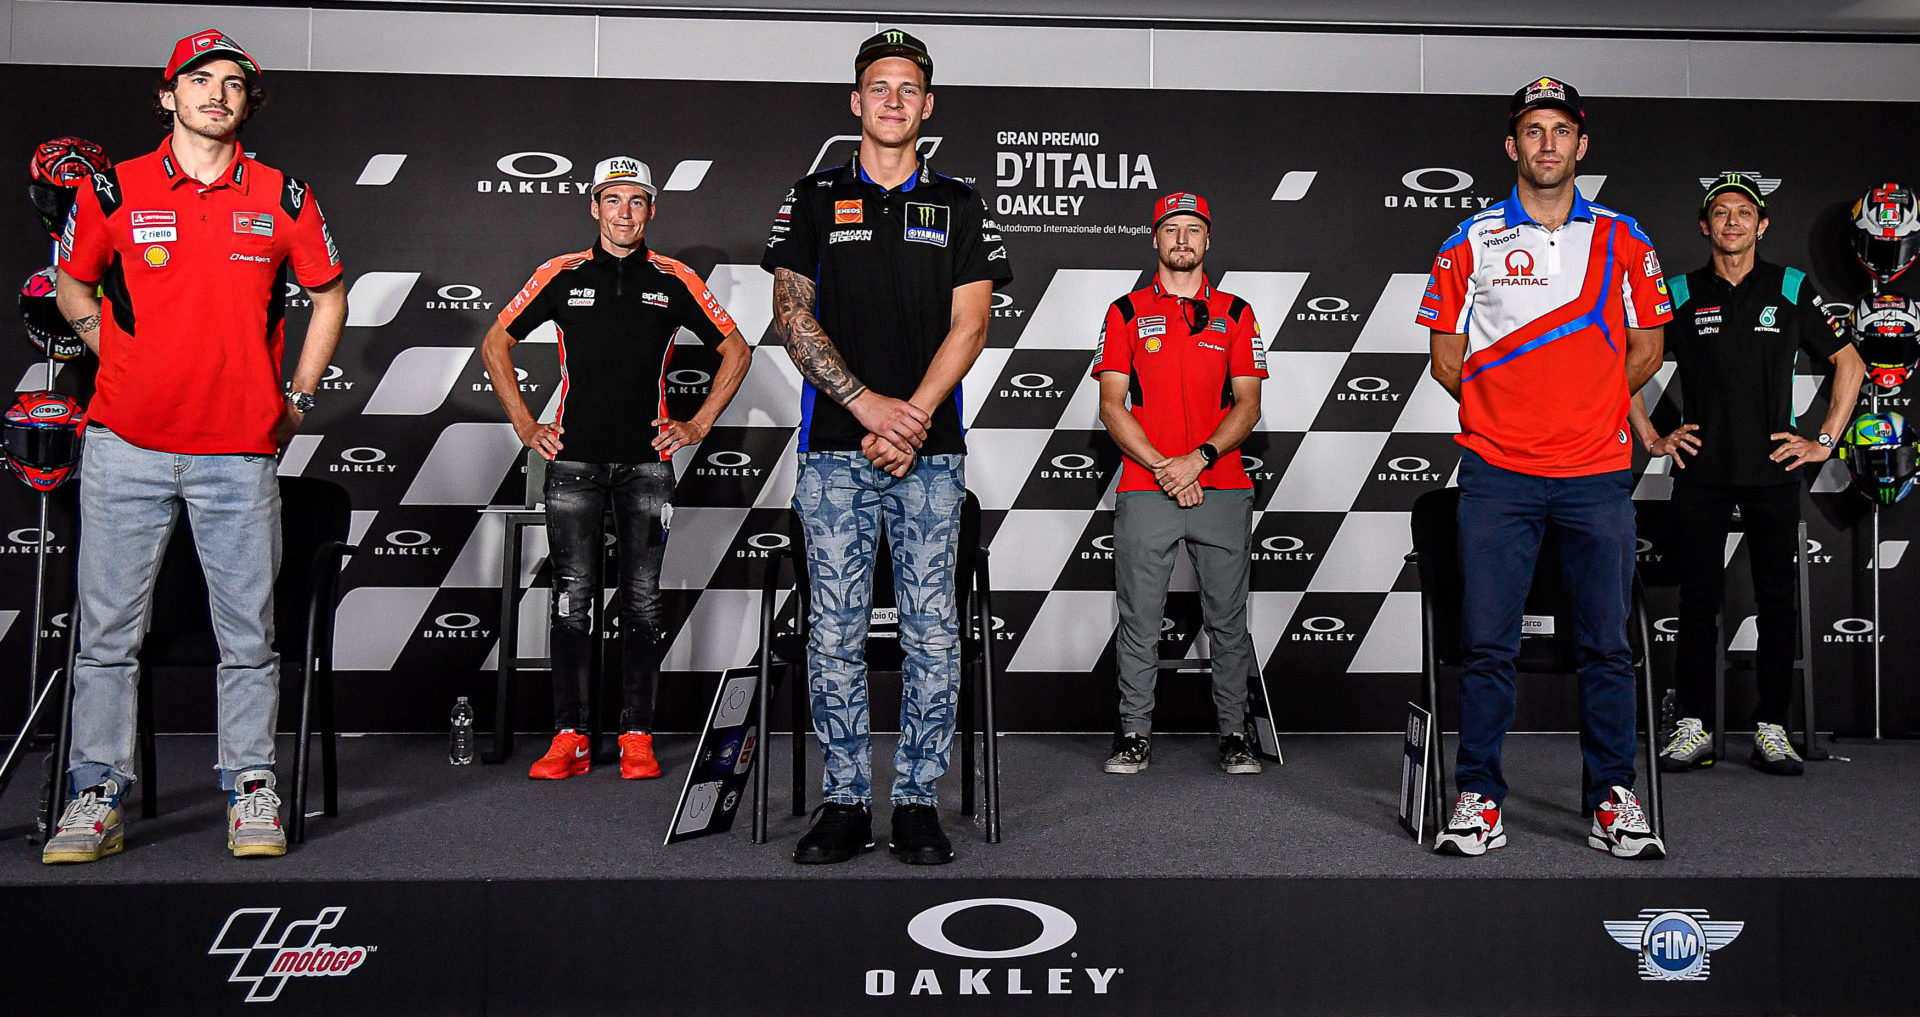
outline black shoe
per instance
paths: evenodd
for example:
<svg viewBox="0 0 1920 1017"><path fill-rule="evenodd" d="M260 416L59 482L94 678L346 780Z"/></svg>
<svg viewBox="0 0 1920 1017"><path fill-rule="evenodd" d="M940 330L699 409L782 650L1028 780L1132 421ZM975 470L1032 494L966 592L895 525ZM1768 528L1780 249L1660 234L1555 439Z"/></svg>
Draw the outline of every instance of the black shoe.
<svg viewBox="0 0 1920 1017"><path fill-rule="evenodd" d="M892 815L892 834L888 850L906 863L920 865L946 864L955 857L951 843L940 827L936 806L921 804L895 805Z"/></svg>
<svg viewBox="0 0 1920 1017"><path fill-rule="evenodd" d="M1219 765L1227 774L1259 774L1262 769L1260 762L1252 753L1245 737L1238 734L1227 734L1220 739L1218 750Z"/></svg>
<svg viewBox="0 0 1920 1017"><path fill-rule="evenodd" d="M874 848L870 808L865 805L851 805L825 801L814 810L815 820L812 827L799 841L794 851L793 860L800 864L827 864L843 862Z"/></svg>
<svg viewBox="0 0 1920 1017"><path fill-rule="evenodd" d="M1141 733L1122 733L1115 736L1111 755L1104 764L1105 772L1113 774L1132 774L1140 772L1149 766L1151 753L1149 736Z"/></svg>

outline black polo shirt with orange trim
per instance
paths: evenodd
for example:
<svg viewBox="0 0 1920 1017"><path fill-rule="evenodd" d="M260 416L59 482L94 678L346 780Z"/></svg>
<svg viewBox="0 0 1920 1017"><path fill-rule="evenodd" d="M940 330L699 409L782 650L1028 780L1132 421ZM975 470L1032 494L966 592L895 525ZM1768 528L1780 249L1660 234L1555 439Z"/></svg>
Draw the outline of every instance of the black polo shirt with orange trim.
<svg viewBox="0 0 1920 1017"><path fill-rule="evenodd" d="M599 463L635 463L670 459L650 445L661 429L647 426L652 419L668 417L665 388L676 332L684 326L710 345L717 345L738 327L695 272L683 263L641 247L624 258L614 256L597 243L591 249L550 259L538 267L530 280L497 317L502 328L522 342L540 325L553 321L558 335L562 387L556 421L565 427L559 460Z"/></svg>
<svg viewBox="0 0 1920 1017"><path fill-rule="evenodd" d="M1115 300L1107 311L1091 375L1114 372L1129 376L1130 410L1155 448L1168 457L1189 453L1212 436L1232 408L1232 377L1267 378L1266 352L1254 311L1246 301L1204 282L1194 298L1182 298L1163 291L1157 274L1150 285ZM1202 487L1218 489L1252 488L1238 448L1221 456L1199 476ZM1129 457L1124 459L1119 491L1160 490L1150 470Z"/></svg>
<svg viewBox="0 0 1920 1017"><path fill-rule="evenodd" d="M281 372L284 349L284 314L288 276L310 288L330 283L341 274L340 257L309 186L241 153L215 183L205 185L180 171L167 138L152 154L118 164L80 188L58 245L59 267L78 281L101 284L100 367L88 416L138 447L180 454L276 453L272 432L285 411Z"/></svg>
<svg viewBox="0 0 1920 1017"><path fill-rule="evenodd" d="M885 189L867 177L855 157L853 161L802 178L788 193L775 217L761 265L770 272L784 268L816 282L815 316L854 376L877 393L906 400L918 387L951 326L953 289L989 279L997 289L1013 278L1006 247L978 192L967 183L932 172L925 163L899 187ZM803 382L799 451L857 451L866 432L849 410ZM963 394L959 388L934 413L922 455L965 453L960 404Z"/></svg>

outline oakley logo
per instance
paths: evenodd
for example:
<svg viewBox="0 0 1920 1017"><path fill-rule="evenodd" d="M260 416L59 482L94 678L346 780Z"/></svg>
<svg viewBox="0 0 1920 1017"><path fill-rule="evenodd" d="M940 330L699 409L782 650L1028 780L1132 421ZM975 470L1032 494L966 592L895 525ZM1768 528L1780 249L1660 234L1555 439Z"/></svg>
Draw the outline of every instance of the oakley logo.
<svg viewBox="0 0 1920 1017"><path fill-rule="evenodd" d="M774 533L761 533L750 536L746 541L749 546L761 550L774 550L788 548L792 542L787 535Z"/></svg>
<svg viewBox="0 0 1920 1017"><path fill-rule="evenodd" d="M350 463L361 464L369 464L383 462L387 457L387 453L379 449L368 447L356 447L343 450L340 454L340 458Z"/></svg>
<svg viewBox="0 0 1920 1017"><path fill-rule="evenodd" d="M1052 387L1056 381L1050 376L1037 373L1025 373L1009 377L1008 383L1018 388L1032 390Z"/></svg>
<svg viewBox="0 0 1920 1017"><path fill-rule="evenodd" d="M463 612L451 612L435 617L435 625L445 629L462 630L476 628L481 624L480 619L474 614Z"/></svg>
<svg viewBox="0 0 1920 1017"><path fill-rule="evenodd" d="M697 386L707 384L712 380L712 376L706 372L694 369L681 369L669 372L666 376L666 380L671 384L679 386Z"/></svg>
<svg viewBox="0 0 1920 1017"><path fill-rule="evenodd" d="M1051 464L1059 469L1076 471L1093 469L1097 461L1092 457L1082 454L1070 453L1057 456L1051 459Z"/></svg>
<svg viewBox="0 0 1920 1017"><path fill-rule="evenodd" d="M425 545L431 541L431 536L423 531L413 530L402 530L389 533L385 538L388 544L400 547L415 547Z"/></svg>
<svg viewBox="0 0 1920 1017"><path fill-rule="evenodd" d="M1378 393L1390 388L1390 382L1382 378L1371 376L1364 376L1351 379L1345 385L1351 391L1361 393Z"/></svg>
<svg viewBox="0 0 1920 1017"><path fill-rule="evenodd" d="M735 468L749 466L753 461L750 455L736 451L716 451L706 456L706 461L713 466L724 468Z"/></svg>
<svg viewBox="0 0 1920 1017"><path fill-rule="evenodd" d="M502 157L495 164L500 172L523 179L547 179L565 174L574 167L571 160L559 154L537 151L516 152ZM521 168L521 163L532 159L537 169L539 163L545 162L544 171L535 171Z"/></svg>
<svg viewBox="0 0 1920 1017"><path fill-rule="evenodd" d="M1332 633L1344 631L1347 623L1338 618L1327 616L1317 616L1301 620L1301 627L1308 632L1319 633Z"/></svg>
<svg viewBox="0 0 1920 1017"><path fill-rule="evenodd" d="M1306 546L1302 539L1292 536L1282 535L1265 538L1261 541L1261 547L1269 552L1278 553L1290 553L1300 551Z"/></svg>
<svg viewBox="0 0 1920 1017"><path fill-rule="evenodd" d="M1350 306L1350 302L1342 298L1327 296L1313 298L1305 303L1310 310L1319 313L1337 313L1347 310Z"/></svg>
<svg viewBox="0 0 1920 1017"><path fill-rule="evenodd" d="M910 938L922 948L951 957L988 960L1021 958L1047 952L1063 946L1074 938L1078 930L1077 921L1065 911L1044 903L1013 898L976 898L939 905L921 912L908 922L907 931ZM945 932L945 924L954 916L970 910L985 907L1003 907L1024 911L1041 922L1040 931L1029 942L999 949L977 949L954 943Z"/></svg>
<svg viewBox="0 0 1920 1017"><path fill-rule="evenodd" d="M1427 194L1449 194L1465 190L1472 186L1475 178L1461 170L1443 167L1428 167L1410 171L1401 177L1401 183L1409 189ZM1450 182L1442 186L1428 186L1424 181L1435 175L1440 175Z"/></svg>

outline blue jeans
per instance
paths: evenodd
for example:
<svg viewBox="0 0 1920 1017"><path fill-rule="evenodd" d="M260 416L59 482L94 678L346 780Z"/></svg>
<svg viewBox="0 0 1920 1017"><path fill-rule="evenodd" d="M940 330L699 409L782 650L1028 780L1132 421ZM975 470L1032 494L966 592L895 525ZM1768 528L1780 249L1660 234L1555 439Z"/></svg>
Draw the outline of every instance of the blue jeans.
<svg viewBox="0 0 1920 1017"><path fill-rule="evenodd" d="M241 771L273 768L280 665L274 649L273 590L282 554L277 459L264 455L198 455L158 452L131 445L102 425L87 428L80 482L80 534L78 546L79 644L73 679L72 738L68 772L76 790L113 776L124 789L132 783L139 651L148 626L155 579L181 505L185 507L208 587L210 614L221 657L217 672L217 771L222 789L230 790Z"/></svg>
<svg viewBox="0 0 1920 1017"><path fill-rule="evenodd" d="M1514 661L1520 646L1522 616L1546 525L1553 524L1559 537L1571 611L1581 704L1581 747L1587 771L1586 806L1590 812L1615 784L1633 787L1636 750L1636 684L1627 627L1635 560L1636 527L1630 471L1566 478L1539 477L1501 469L1467 450L1460 465L1459 548L1464 584L1462 641L1465 657L1459 679L1461 718L1456 777L1460 789L1503 801L1509 789L1501 768L1501 745L1515 715Z"/></svg>
<svg viewBox="0 0 1920 1017"><path fill-rule="evenodd" d="M823 798L841 804L865 804L871 801L871 749L865 652L871 618L873 569L879 535L884 532L891 555L904 665L903 693L891 799L894 804L937 804L934 783L948 768L955 726L960 650L954 573L964 486L964 455L921 456L906 477L896 479L854 452L802 452L793 505L804 529L811 602L809 618L808 673L815 730L824 754Z"/></svg>

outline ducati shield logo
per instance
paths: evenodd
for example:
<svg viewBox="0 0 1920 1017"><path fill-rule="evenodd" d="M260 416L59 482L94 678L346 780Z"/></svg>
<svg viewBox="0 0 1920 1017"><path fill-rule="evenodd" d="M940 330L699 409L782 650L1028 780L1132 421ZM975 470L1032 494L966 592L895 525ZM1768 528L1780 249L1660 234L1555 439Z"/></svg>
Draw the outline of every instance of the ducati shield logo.
<svg viewBox="0 0 1920 1017"><path fill-rule="evenodd" d="M275 930L281 908L240 908L229 914L206 953L210 956L230 956L236 959L227 981L248 986L245 1002L270 1002L278 998L289 978L342 977L359 968L378 947L361 945L337 946L323 939L326 933L340 923L347 909L343 906L322 908L314 918L291 922Z"/></svg>
<svg viewBox="0 0 1920 1017"><path fill-rule="evenodd" d="M1640 978L1644 981L1706 981L1710 973L1710 954L1731 944L1744 930L1745 922L1709 920L1707 911L1700 909L1642 909L1635 920L1607 921L1603 924L1609 936L1621 946L1638 953Z"/></svg>

